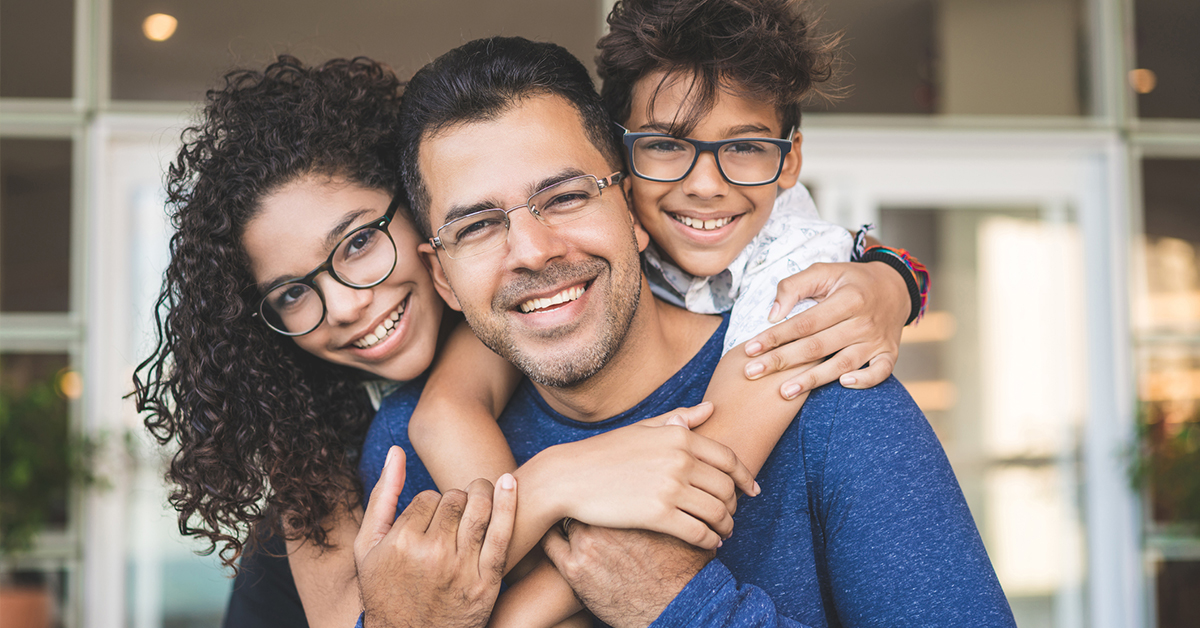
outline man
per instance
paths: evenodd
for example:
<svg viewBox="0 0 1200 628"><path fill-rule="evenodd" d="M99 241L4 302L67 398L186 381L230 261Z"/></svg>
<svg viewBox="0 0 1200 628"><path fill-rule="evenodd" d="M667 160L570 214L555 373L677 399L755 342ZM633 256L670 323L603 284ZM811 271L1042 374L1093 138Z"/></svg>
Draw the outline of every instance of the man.
<svg viewBox="0 0 1200 628"><path fill-rule="evenodd" d="M651 297L637 257L649 240L632 216L614 176L622 170L619 147L585 69L562 48L518 39L496 38L471 42L443 56L414 76L405 94L402 156L415 220L434 239L424 247L436 285L451 307L462 310L477 336L529 376L499 421L519 463L564 443L699 402L721 353L725 319L689 313ZM734 533L711 560L707 553L658 534L569 525L569 535L549 533L543 548L589 610L608 625L1013 625L1012 617L944 454L920 412L894 380L874 389L856 392L836 386L815 390L759 474L764 494L740 505ZM406 423L416 390L387 399L369 434L361 468L368 489L378 476L383 453L393 444L409 450L408 481L399 502L432 485L407 441ZM366 603L367 620L387 617L392 607L371 590L379 580L368 570L359 573ZM539 493L523 482L517 527L528 495ZM576 204L554 208L560 197Z"/></svg>

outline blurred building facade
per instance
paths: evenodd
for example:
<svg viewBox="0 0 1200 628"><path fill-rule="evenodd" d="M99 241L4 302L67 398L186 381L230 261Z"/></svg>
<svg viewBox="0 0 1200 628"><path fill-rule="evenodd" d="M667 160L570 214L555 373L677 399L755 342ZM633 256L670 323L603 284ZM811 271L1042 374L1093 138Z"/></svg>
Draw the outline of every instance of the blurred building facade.
<svg viewBox="0 0 1200 628"><path fill-rule="evenodd" d="M912 251L929 266L934 285L927 318L906 332L897 373L927 414L947 450L1021 627L1174 627L1200 624L1200 532L1187 521L1186 494L1145 483L1164 456L1195 459L1200 391L1200 63L1200 5L1191 0L827 0L816 0L826 29L845 29L849 95L835 104L814 103L804 118L804 180L826 218L850 227L873 222L880 239ZM38 381L52 385L59 399L49 411L65 416L63 438L85 436L98 445L92 463L101 483L65 487L33 549L0 557L0 618L27 606L44 615L38 626L117 628L218 626L230 584L215 558L195 555L200 546L179 536L161 479L163 460L127 399L133 367L149 352L151 308L167 253L161 176L205 90L232 66L263 66L275 53L290 52L309 62L363 54L388 61L403 75L468 39L496 33L559 42L590 64L610 1L502 0L369 0L353 3L212 0L0 0L0 368L8 401L25 399Z"/></svg>

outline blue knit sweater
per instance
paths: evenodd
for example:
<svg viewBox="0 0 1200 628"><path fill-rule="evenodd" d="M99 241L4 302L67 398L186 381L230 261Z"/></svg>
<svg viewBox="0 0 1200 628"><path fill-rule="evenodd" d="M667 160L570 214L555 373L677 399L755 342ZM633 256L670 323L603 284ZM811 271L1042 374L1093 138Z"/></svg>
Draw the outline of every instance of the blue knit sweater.
<svg viewBox="0 0 1200 628"><path fill-rule="evenodd" d="M654 627L683 626L946 626L1016 626L948 460L928 423L902 386L893 378L870 390L850 390L834 384L813 391L758 475L762 494L740 501L733 535L657 619ZM551 445L577 440L699 402L721 355L724 322L697 355L654 393L626 412L598 423L580 423L553 411L528 380L520 387L499 421L519 464ZM424 382L418 379L386 398L368 434L360 468L367 495L378 480L388 447L400 444L408 456L407 479L399 503L406 506L419 491L437 488L407 439L408 423Z"/></svg>

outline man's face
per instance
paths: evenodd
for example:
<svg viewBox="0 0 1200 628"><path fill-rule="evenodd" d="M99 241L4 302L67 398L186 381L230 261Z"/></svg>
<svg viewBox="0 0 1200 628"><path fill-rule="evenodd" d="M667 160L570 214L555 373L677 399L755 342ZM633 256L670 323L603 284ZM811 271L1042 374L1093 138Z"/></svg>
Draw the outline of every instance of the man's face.
<svg viewBox="0 0 1200 628"><path fill-rule="evenodd" d="M596 211L566 224L546 227L524 208L511 213L507 242L492 250L465 259L450 259L443 250L423 245L437 287L450 306L463 311L473 330L485 344L543 386L564 387L578 384L599 371L618 350L634 319L642 284L639 255L649 238L635 223L619 186L612 186L591 202L600 204ZM481 209L518 207L539 189L584 173L606 178L617 170L588 140L575 107L559 96L542 95L521 99L508 111L493 120L458 125L421 140L419 165L429 193L429 219L434 231L448 221Z"/></svg>

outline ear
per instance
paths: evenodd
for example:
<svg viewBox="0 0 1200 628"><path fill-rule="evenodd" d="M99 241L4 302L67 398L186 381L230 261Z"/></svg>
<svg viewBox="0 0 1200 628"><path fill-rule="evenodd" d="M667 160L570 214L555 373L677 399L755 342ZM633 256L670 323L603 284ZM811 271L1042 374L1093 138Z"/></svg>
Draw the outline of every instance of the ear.
<svg viewBox="0 0 1200 628"><path fill-rule="evenodd" d="M793 143L791 151L785 156L780 176L777 183L780 189L788 189L794 186L797 182L802 164L802 134L798 129L792 138Z"/></svg>
<svg viewBox="0 0 1200 628"><path fill-rule="evenodd" d="M428 242L423 242L418 247L419 257L427 269L436 289L448 306L457 311L461 311L462 309L450 285L435 248Z"/></svg>

